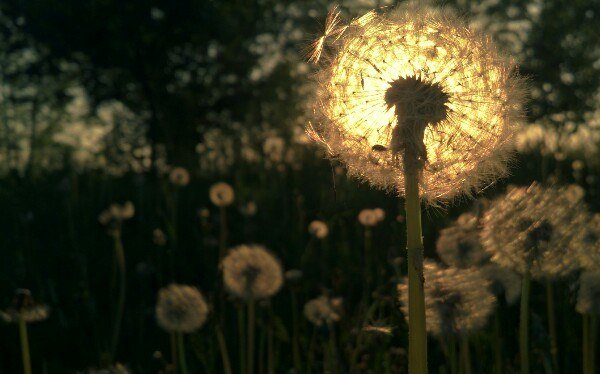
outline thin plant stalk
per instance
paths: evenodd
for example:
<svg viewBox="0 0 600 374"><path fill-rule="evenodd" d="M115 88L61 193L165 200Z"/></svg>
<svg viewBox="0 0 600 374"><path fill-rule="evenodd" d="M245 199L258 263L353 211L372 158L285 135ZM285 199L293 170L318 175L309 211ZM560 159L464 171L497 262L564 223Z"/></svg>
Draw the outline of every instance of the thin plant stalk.
<svg viewBox="0 0 600 374"><path fill-rule="evenodd" d="M409 373L414 374L427 374L427 338L425 320L424 286L423 267L423 248L421 222L421 213L418 182L418 173L405 167L406 172L405 179L406 200L405 204L406 214L408 263L409 313Z"/></svg>
<svg viewBox="0 0 600 374"><path fill-rule="evenodd" d="M268 374L275 374L275 365L274 358L275 360L274 345L274 338L272 322L270 321L268 322L267 337L267 370Z"/></svg>
<svg viewBox="0 0 600 374"><path fill-rule="evenodd" d="M227 238L228 234L227 229L227 214L225 206L220 206L220 221L219 244L219 263L224 256L225 256L226 252Z"/></svg>
<svg viewBox="0 0 600 374"><path fill-rule="evenodd" d="M371 261L372 233L371 228L367 226L364 230L364 278L364 286L363 297L365 302L368 303L369 297L369 293L372 282L371 275L372 266Z"/></svg>
<svg viewBox="0 0 600 374"><path fill-rule="evenodd" d="M114 248L118 274L119 274L119 284L117 306L113 328L112 335L110 355L111 362L113 361L116 353L121 327L124 310L126 293L126 271L125 256L121 238L121 234L120 230L117 230L114 235Z"/></svg>
<svg viewBox="0 0 600 374"><path fill-rule="evenodd" d="M501 337L501 331L499 311L497 309L494 315L494 370L495 374L501 374L503 373L502 369L503 365Z"/></svg>
<svg viewBox="0 0 600 374"><path fill-rule="evenodd" d="M182 374L188 374L187 364L185 355L184 338L183 333L178 331L177 336L178 343L179 359Z"/></svg>
<svg viewBox="0 0 600 374"><path fill-rule="evenodd" d="M529 357L528 340L529 336L528 332L529 310L529 303L531 287L531 273L527 268L522 280L522 286L520 310L520 324L519 328L520 346L520 352L521 374L529 374Z"/></svg>
<svg viewBox="0 0 600 374"><path fill-rule="evenodd" d="M169 333L170 337L171 358L171 359L173 367L173 372L175 373L177 372L178 364L178 356L177 337L175 332L171 332Z"/></svg>
<svg viewBox="0 0 600 374"><path fill-rule="evenodd" d="M462 373L467 374L471 374L472 372L471 363L470 350L468 336L466 335L462 335L461 338L461 356L462 366L463 368Z"/></svg>
<svg viewBox="0 0 600 374"><path fill-rule="evenodd" d="M589 355L588 353L589 361L590 373L596 373L596 360L598 355L596 354L597 348L597 340L598 318L594 315L590 315L590 334Z"/></svg>
<svg viewBox="0 0 600 374"><path fill-rule="evenodd" d="M558 355L558 339L556 327L556 319L553 284L551 280L547 278L546 283L546 298L547 306L548 324L550 336L552 361L554 373L557 374L561 371L560 370Z"/></svg>
<svg viewBox="0 0 600 374"><path fill-rule="evenodd" d="M332 323L329 327L329 349L330 355L330 372L336 374L338 373L338 368L339 366L337 360L336 347L335 328Z"/></svg>
<svg viewBox="0 0 600 374"><path fill-rule="evenodd" d="M240 369L242 374L243 374L246 367L246 339L245 335L244 314L244 309L242 306L238 306L237 310L238 324L238 336L239 340L240 360Z"/></svg>
<svg viewBox="0 0 600 374"><path fill-rule="evenodd" d="M255 328L255 302L251 298L248 302L248 320L247 331L248 329L247 338L247 374L253 374L254 370L254 344L255 336L254 338Z"/></svg>
<svg viewBox="0 0 600 374"><path fill-rule="evenodd" d="M226 341L224 336L220 325L216 325L216 333L222 360L224 373L227 374L232 374L231 363L227 347Z"/></svg>
<svg viewBox="0 0 600 374"><path fill-rule="evenodd" d="M291 290L292 318L292 344L294 367L296 373L301 373L301 361L299 341L299 325L297 306L298 302L295 290Z"/></svg>
<svg viewBox="0 0 600 374"><path fill-rule="evenodd" d="M29 343L27 331L27 323L23 317L19 317L18 322L22 357L23 369L24 374L31 374L32 370L31 369L31 364Z"/></svg>
<svg viewBox="0 0 600 374"><path fill-rule="evenodd" d="M590 372L589 361L588 357L590 352L589 345L590 341L589 337L590 333L590 329L589 316L584 314L582 317L582 358L583 374L589 374Z"/></svg>

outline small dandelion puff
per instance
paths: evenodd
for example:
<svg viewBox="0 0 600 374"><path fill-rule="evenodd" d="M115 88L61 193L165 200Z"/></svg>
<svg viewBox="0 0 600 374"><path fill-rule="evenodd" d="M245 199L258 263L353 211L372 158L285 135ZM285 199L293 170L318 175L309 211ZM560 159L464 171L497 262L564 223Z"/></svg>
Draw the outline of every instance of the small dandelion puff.
<svg viewBox="0 0 600 374"><path fill-rule="evenodd" d="M480 242L479 235L479 220L477 216L471 213L464 213L449 227L441 230L436 245L436 250L442 261L447 265L462 268L481 265L487 261L490 256L483 248Z"/></svg>
<svg viewBox="0 0 600 374"><path fill-rule="evenodd" d="M594 271L585 271L580 275L578 296L577 298L576 309L578 313L588 315L600 315L600 272Z"/></svg>
<svg viewBox="0 0 600 374"><path fill-rule="evenodd" d="M325 295L323 295L307 302L304 306L304 315L310 322L319 327L330 326L341 319L342 314L343 298L331 298Z"/></svg>
<svg viewBox="0 0 600 374"><path fill-rule="evenodd" d="M176 167L171 170L171 171L169 175L169 179L172 184L176 186L183 187L188 185L190 181L190 175L187 169L186 169L182 167Z"/></svg>
<svg viewBox="0 0 600 374"><path fill-rule="evenodd" d="M505 195L494 200L484 215L482 221L481 241L485 249L490 255L492 261L503 267L511 269L523 275L529 271L534 279L564 276L577 268L579 259L573 246L581 232L580 228L587 214L582 200L583 196L582 189L577 186L555 187L543 187L535 183L528 187L510 187Z"/></svg>
<svg viewBox="0 0 600 374"><path fill-rule="evenodd" d="M309 225L308 230L310 234L319 239L323 239L327 237L329 233L329 229L326 223L322 221L318 220L313 220Z"/></svg>
<svg viewBox="0 0 600 374"><path fill-rule="evenodd" d="M12 305L5 310L0 311L0 318L8 323L18 323L21 319L28 323L43 321L48 318L49 313L49 309L46 305L35 302L31 295L31 291L26 289L16 289L13 299Z"/></svg>
<svg viewBox="0 0 600 374"><path fill-rule="evenodd" d="M462 20L450 14L448 8L436 8L414 1L408 1L387 13L370 12L342 27L338 16L330 16L335 41L331 47L332 52L316 77L319 88L314 106L316 121L307 127L308 136L325 147L330 158L339 159L347 165L349 175L369 182L372 186L394 191L404 196L405 165L419 169L421 196L430 201L451 199L462 193L470 193L487 185L506 173L506 163L511 157L515 125L522 117L521 105L523 94L521 79L516 76L514 62L501 54L489 37L468 28ZM311 60L321 59L326 38L316 40Z"/></svg>
<svg viewBox="0 0 600 374"><path fill-rule="evenodd" d="M364 209L359 212L359 213L357 218L360 224L367 227L372 227L377 225L380 221L377 213L372 209Z"/></svg>
<svg viewBox="0 0 600 374"><path fill-rule="evenodd" d="M511 305L518 301L521 294L521 277L515 272L509 269L501 267L493 263L488 263L480 267L481 272L490 282L490 291L498 298L503 295L508 305Z"/></svg>
<svg viewBox="0 0 600 374"><path fill-rule="evenodd" d="M241 213L246 216L249 217L255 216L258 210L257 204L253 201L248 201L247 203L243 205L240 209Z"/></svg>
<svg viewBox="0 0 600 374"><path fill-rule="evenodd" d="M281 288L284 280L282 267L278 259L262 246L256 245L241 245L231 249L222 261L221 266L225 288L234 296L246 300L255 300L268 298L276 294Z"/></svg>
<svg viewBox="0 0 600 374"><path fill-rule="evenodd" d="M233 188L228 184L224 182L218 182L210 187L209 194L210 199L213 204L220 207L225 207L230 205L234 202L235 194Z"/></svg>
<svg viewBox="0 0 600 374"><path fill-rule="evenodd" d="M153 243L158 246L162 246L166 245L167 239L166 234L159 228L155 228L153 231Z"/></svg>
<svg viewBox="0 0 600 374"><path fill-rule="evenodd" d="M489 282L480 271L475 268L466 269L450 268L442 268L432 260L424 260L425 302L427 326L427 331L436 336L467 335L484 327L495 306L495 298L489 289ZM402 283L398 285L398 292L402 310L408 320L408 285L405 278Z"/></svg>
<svg viewBox="0 0 600 374"><path fill-rule="evenodd" d="M600 213L596 213L589 217L585 218L581 226L580 232L572 243L572 247L576 248L580 266L589 270L600 271Z"/></svg>
<svg viewBox="0 0 600 374"><path fill-rule="evenodd" d="M206 321L209 311L209 307L200 291L196 288L188 285L172 284L159 290L157 303L155 309L157 322L160 327L169 332L177 332L190 333L199 329Z"/></svg>

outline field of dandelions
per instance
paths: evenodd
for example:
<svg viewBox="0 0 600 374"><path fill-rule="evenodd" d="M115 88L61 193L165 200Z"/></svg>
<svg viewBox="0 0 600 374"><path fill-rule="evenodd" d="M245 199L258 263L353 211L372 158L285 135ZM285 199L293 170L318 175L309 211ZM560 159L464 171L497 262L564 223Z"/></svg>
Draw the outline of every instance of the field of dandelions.
<svg viewBox="0 0 600 374"><path fill-rule="evenodd" d="M330 7L320 35L307 50L313 72L305 75L316 87L303 126L284 134L238 129L237 136L213 130L197 148L200 163L193 167L170 163L162 150L156 152L151 168L142 160L138 171L86 170L65 166L41 178L8 171L0 180L0 244L3 254L0 264L0 373L332 373L590 373L600 370L598 337L600 309L600 228L597 138L582 136L575 142L542 131L538 124L523 129L528 89L513 60L483 33L475 32L450 11L410 1L395 9L346 18L337 7ZM586 158L566 151L585 147ZM422 307L408 305L422 297Z"/></svg>

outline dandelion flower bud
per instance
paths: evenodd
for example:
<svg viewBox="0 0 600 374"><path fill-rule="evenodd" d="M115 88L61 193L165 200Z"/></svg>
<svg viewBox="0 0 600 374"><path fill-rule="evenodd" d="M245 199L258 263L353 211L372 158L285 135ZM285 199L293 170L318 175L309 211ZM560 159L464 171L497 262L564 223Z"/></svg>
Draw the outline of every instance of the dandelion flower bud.
<svg viewBox="0 0 600 374"><path fill-rule="evenodd" d="M425 302L427 326L427 331L437 336L460 335L467 335L484 327L495 306L495 298L489 290L489 282L480 271L474 268L467 269L447 268L442 268L432 260L424 260ZM406 278L402 283L397 286L402 310L408 320L408 284Z"/></svg>
<svg viewBox="0 0 600 374"><path fill-rule="evenodd" d="M42 321L48 318L49 312L49 308L45 305L37 303L33 300L30 290L24 289L17 289L14 296L11 307L3 311L0 311L0 316L6 323L17 323L21 319L28 323Z"/></svg>
<svg viewBox="0 0 600 374"><path fill-rule="evenodd" d="M209 195L211 202L217 206L221 207L225 207L230 205L233 203L235 196L233 188L228 184L224 182L218 182L210 187Z"/></svg>
<svg viewBox="0 0 600 374"><path fill-rule="evenodd" d="M172 184L181 187L187 186L189 184L190 180L190 175L187 169L186 169L182 167L176 167L171 170L171 171L169 175L169 179Z"/></svg>
<svg viewBox="0 0 600 374"><path fill-rule="evenodd" d="M577 312L581 314L600 316L600 272L594 271L586 271L581 274L579 281L579 288L576 307Z"/></svg>
<svg viewBox="0 0 600 374"><path fill-rule="evenodd" d="M449 199L485 185L506 173L506 162L510 155L516 120L521 118L522 85L514 72L514 63L500 53L489 37L468 28L464 22L443 8L434 8L417 1L409 1L384 14L371 12L342 26L337 16L329 31L330 51L317 78L319 86L315 108L318 123L309 125L308 135L324 146L330 156L347 164L348 174L380 188L394 190L404 195L405 170L417 168L422 196L428 200ZM327 40L320 38L312 55L320 57Z"/></svg>
<svg viewBox="0 0 600 374"><path fill-rule="evenodd" d="M448 265L460 268L466 268L480 265L489 259L489 255L483 248L480 242L479 235L479 222L477 217L471 213L464 213L449 227L441 230L436 245L437 252L443 262Z"/></svg>
<svg viewBox="0 0 600 374"><path fill-rule="evenodd" d="M539 279L565 275L578 267L578 258L573 244L581 232L580 227L583 217L588 216L582 201L583 194L575 187L544 187L533 183L530 187L510 187L505 195L493 201L483 217L482 222L481 241L485 249L491 256L492 261L503 267L510 268L524 275L528 270L534 278Z"/></svg>
<svg viewBox="0 0 600 374"><path fill-rule="evenodd" d="M306 303L304 307L304 315L310 322L319 327L328 326L340 320L342 312L342 305L343 303L342 298L333 298L324 295L311 300Z"/></svg>
<svg viewBox="0 0 600 374"><path fill-rule="evenodd" d="M374 210L370 209L364 209L360 211L358 216L358 220L363 226L372 227L378 224L379 222L378 215Z"/></svg>
<svg viewBox="0 0 600 374"><path fill-rule="evenodd" d="M317 220L310 222L308 230L310 234L319 239L323 239L327 237L329 232L328 226L325 222L318 220Z"/></svg>
<svg viewBox="0 0 600 374"><path fill-rule="evenodd" d="M277 293L283 285L283 272L282 267L278 259L263 247L258 245L241 245L230 249L228 254L222 261L221 266L224 284L227 290L233 295L241 299L250 300L262 299L270 297Z"/></svg>
<svg viewBox="0 0 600 374"><path fill-rule="evenodd" d="M157 321L160 327L169 332L177 332L190 333L200 328L205 322L208 316L209 308L201 292L196 288L191 286L176 284L172 284L159 290L157 303L155 309Z"/></svg>

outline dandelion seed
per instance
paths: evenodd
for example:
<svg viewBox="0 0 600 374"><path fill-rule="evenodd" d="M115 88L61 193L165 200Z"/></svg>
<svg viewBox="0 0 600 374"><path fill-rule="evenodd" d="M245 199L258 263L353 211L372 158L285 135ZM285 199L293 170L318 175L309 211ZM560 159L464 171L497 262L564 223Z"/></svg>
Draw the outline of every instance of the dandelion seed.
<svg viewBox="0 0 600 374"><path fill-rule="evenodd" d="M225 288L233 295L241 299L248 300L256 300L270 297L277 293L281 288L283 284L283 272L282 267L278 259L263 247L258 245L241 245L231 249L222 261L221 266Z"/></svg>
<svg viewBox="0 0 600 374"><path fill-rule="evenodd" d="M308 230L310 234L319 239L323 239L327 237L329 233L329 229L326 223L322 221L318 220L317 220L310 222Z"/></svg>
<svg viewBox="0 0 600 374"><path fill-rule="evenodd" d="M482 219L481 241L486 251L491 255L491 259L499 265L516 271L521 274L528 272L536 279L563 276L578 267L578 257L573 246L581 232L579 228L587 214L582 201L583 191L579 186L555 187L544 187L533 183L530 187L510 187L505 195L493 201Z"/></svg>
<svg viewBox="0 0 600 374"><path fill-rule="evenodd" d="M363 328L363 331L369 332L391 336L393 328L389 326L383 326L371 325Z"/></svg>
<svg viewBox="0 0 600 374"><path fill-rule="evenodd" d="M28 323L43 321L48 318L49 313L49 309L46 305L35 302L32 297L30 290L24 289L16 289L14 297L11 306L5 310L0 312L0 316L6 323L18 323L21 319Z"/></svg>
<svg viewBox="0 0 600 374"><path fill-rule="evenodd" d="M201 292L196 288L191 286L176 284L172 284L159 290L157 303L155 308L157 323L165 330L169 332L175 332L190 333L199 329L206 321L209 312L209 308Z"/></svg>
<svg viewBox="0 0 600 374"><path fill-rule="evenodd" d="M181 187L187 186L189 184L190 180L190 175L187 169L186 169L182 167L177 167L173 169L172 169L169 175L169 179L172 184Z"/></svg>
<svg viewBox="0 0 600 374"><path fill-rule="evenodd" d="M326 18L324 30L322 35L314 41L311 45L311 51L308 57L308 61L314 63L318 63L321 57L325 44L326 40L331 37L336 40L339 38L345 29L345 27L338 27L341 20L340 13L337 6L335 4L328 12Z"/></svg>
<svg viewBox="0 0 600 374"><path fill-rule="evenodd" d="M422 196L429 200L448 199L484 186L506 173L505 163L510 156L515 122L521 118L522 83L514 74L514 63L501 54L489 38L471 30L458 18L448 14L448 9L435 9L417 2L406 2L387 14L371 12L342 28L336 15L334 28L336 41L330 63L323 67L317 78L320 87L315 112L319 119L318 124L310 125L307 131L312 138L325 146L330 156L346 163L349 175L365 180L375 187L394 190L403 196L405 185L404 164L412 162L415 168L421 169L419 183ZM324 41L317 41L312 60L319 60ZM414 156L413 162L405 157L409 153Z"/></svg>
<svg viewBox="0 0 600 374"><path fill-rule="evenodd" d="M442 261L447 265L462 268L481 265L487 261L490 256L483 248L480 242L479 235L479 220L477 216L471 213L464 213L449 227L441 230L440 235L436 244L436 250Z"/></svg>
<svg viewBox="0 0 600 374"><path fill-rule="evenodd" d="M233 188L228 184L224 182L219 182L211 186L209 193L210 201L215 205L221 207L225 207L230 205L234 202L235 194Z"/></svg>
<svg viewBox="0 0 600 374"><path fill-rule="evenodd" d="M598 316L600 313L600 272L594 271L586 271L581 274L579 281L579 290L577 299L576 310L581 314Z"/></svg>
<svg viewBox="0 0 600 374"><path fill-rule="evenodd" d="M343 300L342 298L333 298L323 295L307 302L304 307L304 315L310 322L319 327L329 326L341 319Z"/></svg>
<svg viewBox="0 0 600 374"><path fill-rule="evenodd" d="M489 290L489 282L480 271L474 268L467 269L449 268L442 268L432 260L424 260L425 290L425 300L427 331L436 336L463 335L468 335L484 327L495 306L495 298ZM408 287L406 280L397 286L402 310L408 320Z"/></svg>

